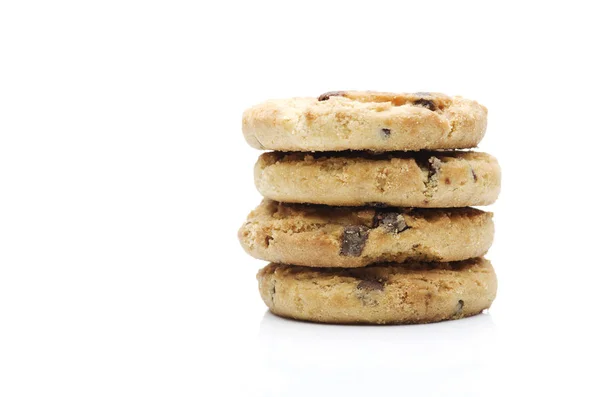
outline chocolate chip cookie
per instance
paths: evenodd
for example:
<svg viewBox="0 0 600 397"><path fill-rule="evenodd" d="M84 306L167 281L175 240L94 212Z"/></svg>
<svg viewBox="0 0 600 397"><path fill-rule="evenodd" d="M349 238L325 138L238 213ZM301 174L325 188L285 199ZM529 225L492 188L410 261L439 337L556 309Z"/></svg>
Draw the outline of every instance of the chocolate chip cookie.
<svg viewBox="0 0 600 397"><path fill-rule="evenodd" d="M261 155L255 166L255 183L259 191L264 197L283 202L320 204L345 206L388 205L403 207L442 208L489 205L495 201L500 191L500 168L496 159L488 154L469 151L445 151L441 152L389 152L377 154L369 152L349 152L299 153L272 152Z"/></svg>
<svg viewBox="0 0 600 397"><path fill-rule="evenodd" d="M484 255L492 244L494 229L491 213L471 208L441 209L427 209L356 207L330 207L319 205L285 204L265 199L250 215L237 234L243 247L253 257L267 261L314 267L341 267L350 268L361 267L380 262L429 261L456 261Z"/></svg>
<svg viewBox="0 0 600 397"><path fill-rule="evenodd" d="M270 100L244 111L242 125L245 139L254 148L284 151L320 151L365 150L382 151L471 148L476 146L484 136L487 123L487 109L474 101L458 97L450 97L443 94L425 92L406 94L366 91L334 91L316 97Z"/></svg>
<svg viewBox="0 0 600 397"><path fill-rule="evenodd" d="M407 262L403 264L384 264L352 269L324 268L313 268L272 263L260 270L257 276L261 297L272 312L281 316L316 322L333 323L365 323L382 324L405 323L426 323L459 318L475 315L490 307L496 295L497 280L490 262L482 258L476 258L463 261L434 263L426 262Z"/></svg>

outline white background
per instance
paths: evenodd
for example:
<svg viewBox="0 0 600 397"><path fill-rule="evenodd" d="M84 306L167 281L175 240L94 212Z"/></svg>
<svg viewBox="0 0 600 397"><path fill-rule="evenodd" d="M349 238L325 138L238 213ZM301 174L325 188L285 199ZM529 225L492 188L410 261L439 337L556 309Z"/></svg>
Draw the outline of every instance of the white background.
<svg viewBox="0 0 600 397"><path fill-rule="evenodd" d="M333 2L304 0L292 2L114 1L0 2L0 396L163 396L540 395L551 392L573 395L598 395L598 249L597 143L599 138L598 14L591 1L547 2ZM496 240L489 254L499 277L499 295L489 314L458 321L423 326L357 327L315 325L281 320L267 313L257 291L255 273L265 264L246 255L237 243L236 230L261 199L253 186L252 168L259 152L246 145L240 130L243 109L268 98L318 95L329 90L439 91L475 99L489 108L488 132L480 148L497 156L503 169L503 191L495 206Z"/></svg>

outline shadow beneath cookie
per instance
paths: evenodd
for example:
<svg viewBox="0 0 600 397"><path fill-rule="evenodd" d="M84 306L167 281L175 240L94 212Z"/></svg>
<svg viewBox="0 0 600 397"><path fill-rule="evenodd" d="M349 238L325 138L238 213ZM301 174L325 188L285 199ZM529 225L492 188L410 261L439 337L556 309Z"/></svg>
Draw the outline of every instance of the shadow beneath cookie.
<svg viewBox="0 0 600 397"><path fill-rule="evenodd" d="M269 374L271 388L265 395L313 395L317 387L320 395L328 393L335 395L365 395L365 393L399 391L403 392L418 391L420 395L447 393L449 385L472 384L472 379L487 370L489 359L489 347L494 345L495 325L489 313L459 320L419 325L372 326L366 325L354 326L326 325L288 320L266 312L260 326L259 343L264 371ZM463 395L470 395L465 387L459 387Z"/></svg>

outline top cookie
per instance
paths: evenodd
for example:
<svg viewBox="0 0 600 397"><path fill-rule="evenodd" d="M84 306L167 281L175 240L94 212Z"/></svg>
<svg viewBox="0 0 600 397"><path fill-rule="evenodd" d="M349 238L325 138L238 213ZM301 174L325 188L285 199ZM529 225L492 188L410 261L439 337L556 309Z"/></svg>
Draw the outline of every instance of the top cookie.
<svg viewBox="0 0 600 397"><path fill-rule="evenodd" d="M332 151L351 150L400 151L430 149L455 149L476 147L484 136L487 123L487 109L474 101L458 97L450 97L443 94L422 92L411 94L399 94L369 91L335 91L324 94L317 98L298 98L270 100L246 110L243 115L243 132L246 140L253 148L284 151Z"/></svg>

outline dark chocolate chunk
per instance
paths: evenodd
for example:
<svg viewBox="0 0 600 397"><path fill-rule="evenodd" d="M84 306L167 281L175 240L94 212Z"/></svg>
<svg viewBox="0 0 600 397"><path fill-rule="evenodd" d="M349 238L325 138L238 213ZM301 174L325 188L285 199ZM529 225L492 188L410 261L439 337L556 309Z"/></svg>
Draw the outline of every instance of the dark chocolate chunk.
<svg viewBox="0 0 600 397"><path fill-rule="evenodd" d="M384 285L382 282L374 280L362 280L362 281L358 283L357 288L359 289L384 291Z"/></svg>
<svg viewBox="0 0 600 397"><path fill-rule="evenodd" d="M380 213L375 215L374 223L374 227L383 227L387 232L392 233L399 233L409 228L406 223L403 215L397 212L388 212L386 213Z"/></svg>
<svg viewBox="0 0 600 397"><path fill-rule="evenodd" d="M361 225L352 225L350 226L346 226L343 232L341 246L340 255L347 256L360 256L368 238L369 228L365 226Z"/></svg>
<svg viewBox="0 0 600 397"><path fill-rule="evenodd" d="M380 132L381 137L385 139L390 137L389 136L391 135L391 130L387 128L382 128Z"/></svg>
<svg viewBox="0 0 600 397"><path fill-rule="evenodd" d="M432 111L435 111L437 108L435 104L432 100L426 99L420 98L422 99L415 100L413 103L413 104L425 107Z"/></svg>
<svg viewBox="0 0 600 397"><path fill-rule="evenodd" d="M342 91L331 91L321 95L318 97L318 101L323 101L327 100L332 96L344 96L346 92Z"/></svg>

